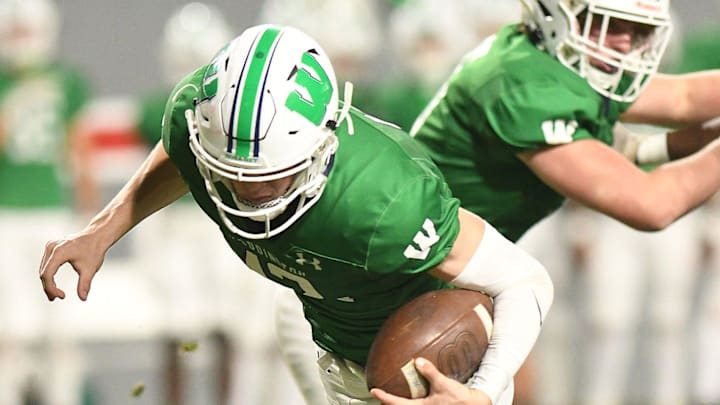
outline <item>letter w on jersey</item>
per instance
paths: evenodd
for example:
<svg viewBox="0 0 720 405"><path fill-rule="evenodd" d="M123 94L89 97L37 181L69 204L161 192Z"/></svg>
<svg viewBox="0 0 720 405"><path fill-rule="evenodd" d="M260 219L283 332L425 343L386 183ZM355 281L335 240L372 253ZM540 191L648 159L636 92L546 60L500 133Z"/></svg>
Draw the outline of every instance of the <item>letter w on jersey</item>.
<svg viewBox="0 0 720 405"><path fill-rule="evenodd" d="M426 219L423 224L423 231L418 231L412 241L417 245L417 248L411 244L407 246L404 252L404 256L410 259L424 260L430 252L432 245L433 245L440 240L433 223L430 219Z"/></svg>
<svg viewBox="0 0 720 405"><path fill-rule="evenodd" d="M549 120L542 123L542 129L546 142L551 145L563 144L572 142L572 136L575 132L578 126L577 122L573 120L568 123L564 120Z"/></svg>

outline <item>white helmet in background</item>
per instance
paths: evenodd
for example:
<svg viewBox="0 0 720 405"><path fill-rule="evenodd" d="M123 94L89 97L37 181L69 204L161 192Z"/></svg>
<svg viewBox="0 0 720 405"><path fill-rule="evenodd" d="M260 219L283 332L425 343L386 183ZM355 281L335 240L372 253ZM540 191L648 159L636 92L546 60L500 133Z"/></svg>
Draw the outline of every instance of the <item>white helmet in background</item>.
<svg viewBox="0 0 720 405"><path fill-rule="evenodd" d="M181 7L170 16L165 25L162 40L160 54L164 80L170 85L174 85L185 76L201 66L213 57L218 50L232 39L232 32L221 12L216 8L210 5L198 2L192 2Z"/></svg>
<svg viewBox="0 0 720 405"><path fill-rule="evenodd" d="M359 81L368 79L369 72L366 65L377 55L381 45L382 33L380 11L375 0L266 0L260 15L261 21L296 27L317 40L331 57L337 76L343 80Z"/></svg>
<svg viewBox="0 0 720 405"><path fill-rule="evenodd" d="M22 69L47 64L55 57L59 36L60 15L55 3L50 0L0 0L0 64L15 69Z"/></svg>
<svg viewBox="0 0 720 405"><path fill-rule="evenodd" d="M408 70L413 77L420 80L426 85L434 87L446 79L453 67L464 53L470 50L475 43L475 35L466 23L465 11L460 8L456 0L446 2L435 0L418 0L404 3L392 11L389 21L390 40L394 56L401 67Z"/></svg>
<svg viewBox="0 0 720 405"><path fill-rule="evenodd" d="M668 0L521 0L525 8L524 21L543 48L566 66L585 78L593 88L601 94L615 100L629 102L635 100L651 75L656 72L672 31ZM627 53L621 53L604 45L604 41L609 28L618 21L634 23L637 28L634 36L631 50ZM598 60L612 68L612 74L593 66L591 59ZM597 40L590 38L590 29L593 23L600 24L600 34Z"/></svg>
<svg viewBox="0 0 720 405"><path fill-rule="evenodd" d="M475 46L481 41L494 34L503 26L512 23L516 23L520 21L522 13L522 8L519 0L453 0L462 11L463 23L474 33L475 39Z"/></svg>
<svg viewBox="0 0 720 405"><path fill-rule="evenodd" d="M201 96L194 111L188 110L186 115L191 133L190 144L208 191L225 225L233 232L245 238L256 239L273 237L287 228L317 202L324 189L337 146L337 139L334 134L338 109L338 91L333 68L326 54L312 38L295 28L270 25L260 25L248 29L226 46L215 58L205 74ZM282 197L259 205L240 200L218 184L232 181L249 182L264 182L283 178L295 175L293 184Z"/></svg>

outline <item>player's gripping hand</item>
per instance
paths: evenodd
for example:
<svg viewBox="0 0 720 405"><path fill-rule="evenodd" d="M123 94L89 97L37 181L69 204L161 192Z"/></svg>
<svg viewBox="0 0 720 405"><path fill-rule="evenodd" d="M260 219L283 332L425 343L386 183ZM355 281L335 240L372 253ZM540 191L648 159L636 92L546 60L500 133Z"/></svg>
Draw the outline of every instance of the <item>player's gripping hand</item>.
<svg viewBox="0 0 720 405"><path fill-rule="evenodd" d="M430 393L426 398L411 399L395 396L377 388L371 390L372 395L379 400L385 405L410 405L414 404L435 405L445 405L449 404L460 405L492 405L491 399L481 391L468 388L464 385L444 375L429 361L425 359L419 358L415 360L415 367L428 381L430 385Z"/></svg>
<svg viewBox="0 0 720 405"><path fill-rule="evenodd" d="M56 286L54 276L63 264L69 263L79 276L77 291L78 296L83 302L87 299L92 280L102 264L108 247L101 243L98 237L86 230L76 234L70 235L61 240L47 242L39 270L40 278L44 291L49 300L52 301L56 298L65 299L65 292Z"/></svg>

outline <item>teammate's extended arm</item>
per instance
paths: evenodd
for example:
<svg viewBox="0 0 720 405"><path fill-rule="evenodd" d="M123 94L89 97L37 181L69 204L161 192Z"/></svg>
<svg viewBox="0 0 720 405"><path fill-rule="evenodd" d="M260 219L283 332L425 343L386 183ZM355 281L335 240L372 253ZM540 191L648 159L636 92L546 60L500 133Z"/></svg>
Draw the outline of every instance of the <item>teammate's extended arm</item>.
<svg viewBox="0 0 720 405"><path fill-rule="evenodd" d="M680 128L699 124L720 116L720 99L717 95L717 90L720 86L720 70L710 70L680 75L655 74L650 80L648 84L631 107L620 116L621 122L648 124L671 128Z"/></svg>
<svg viewBox="0 0 720 405"><path fill-rule="evenodd" d="M143 219L187 193L188 189L176 168L169 158L162 145L158 144L138 170L107 206L95 216L83 230L58 241L52 241L47 244L40 266L40 276L44 290L49 300L65 297L65 293L55 285L54 276L62 264L69 262L79 275L77 294L83 300L87 299L92 279L102 264L105 254L110 247Z"/></svg>
<svg viewBox="0 0 720 405"><path fill-rule="evenodd" d="M615 142L613 147L622 153L632 162L642 165L652 165L665 163L672 160L676 160L690 155L698 151L720 136L720 120L714 119L705 123L694 125L674 131L650 134L638 133L631 131L619 123L613 128Z"/></svg>
<svg viewBox="0 0 720 405"><path fill-rule="evenodd" d="M493 298L493 333L481 365L468 384L473 389L438 378L432 379L431 395L442 401L436 403L463 403L474 404L495 402L509 385L514 375L528 355L538 336L540 328L553 300L553 287L549 276L542 265L524 251L505 238L481 218L460 208L460 232L450 253L441 264L431 271L433 275L459 287L483 292ZM398 398L373 390L379 398L385 401L392 399L389 403L407 403ZM422 366L421 369L433 374L435 368Z"/></svg>
<svg viewBox="0 0 720 405"><path fill-rule="evenodd" d="M612 217L636 229L650 231L663 229L683 215L708 199L720 188L720 140L715 140L700 151L685 158L662 165L649 172L642 171L616 151L599 141L588 139L534 151L519 153L518 157L526 164L547 184L561 194Z"/></svg>
<svg viewBox="0 0 720 405"><path fill-rule="evenodd" d="M644 124L681 129L663 134L659 137L627 133L623 136L621 152L634 162L642 164L654 164L685 157L699 150L720 135L718 120L720 116L720 100L715 91L720 85L720 70L711 70L680 75L668 75L658 74L652 77L647 86L628 110L619 117L622 122Z"/></svg>

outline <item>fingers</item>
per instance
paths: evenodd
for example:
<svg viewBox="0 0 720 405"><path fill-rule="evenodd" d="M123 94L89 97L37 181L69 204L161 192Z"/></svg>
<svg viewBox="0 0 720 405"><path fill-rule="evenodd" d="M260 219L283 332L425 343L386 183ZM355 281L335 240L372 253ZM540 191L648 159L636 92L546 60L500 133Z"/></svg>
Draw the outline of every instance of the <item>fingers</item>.
<svg viewBox="0 0 720 405"><path fill-rule="evenodd" d="M84 272L78 271L79 277L77 292L78 296L82 301L86 301L89 293L91 284L94 274L93 272Z"/></svg>
<svg viewBox="0 0 720 405"><path fill-rule="evenodd" d="M65 299L65 293L55 285L54 277L60 267L66 260L61 260L54 254L57 246L57 242L49 242L46 246L39 271L40 277L44 292L49 300L52 301L56 298Z"/></svg>
<svg viewBox="0 0 720 405"><path fill-rule="evenodd" d="M381 389L377 388L370 389L370 393L384 405L400 405L405 404L410 402L407 399L390 394Z"/></svg>
<svg viewBox="0 0 720 405"><path fill-rule="evenodd" d="M429 361L423 358L417 358L415 361L415 368L426 378L427 378L431 385L436 384L440 384L446 377ZM384 405L398 405L418 403L421 400L413 400L393 395L386 392L378 388L374 388L369 392Z"/></svg>
<svg viewBox="0 0 720 405"><path fill-rule="evenodd" d="M415 367L431 384L438 382L442 379L446 378L437 368L434 364L426 359L420 357L415 359Z"/></svg>

